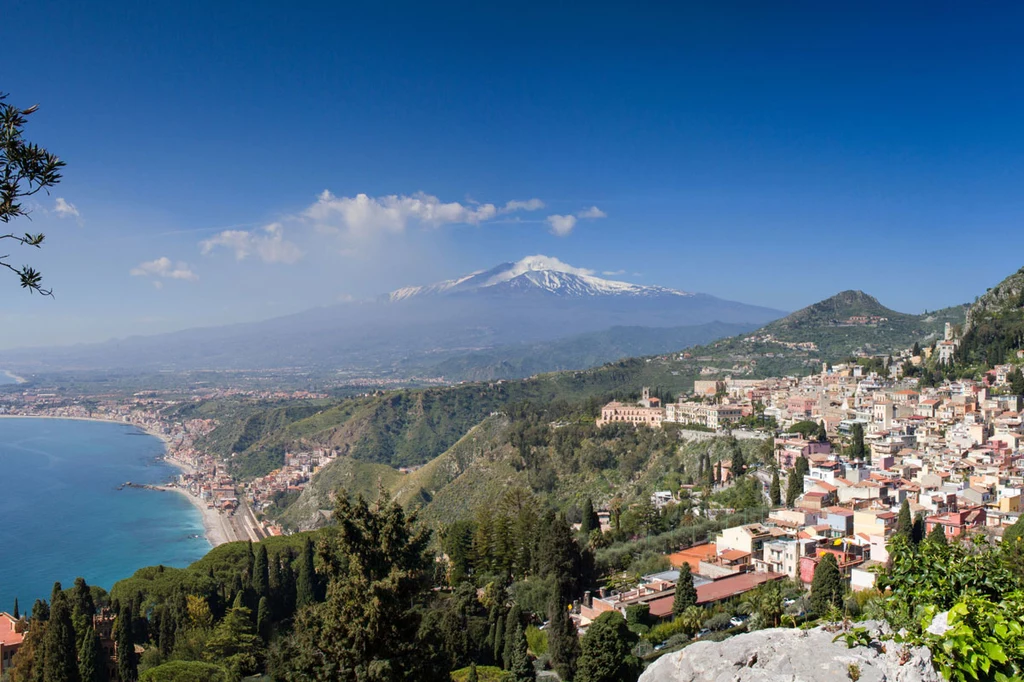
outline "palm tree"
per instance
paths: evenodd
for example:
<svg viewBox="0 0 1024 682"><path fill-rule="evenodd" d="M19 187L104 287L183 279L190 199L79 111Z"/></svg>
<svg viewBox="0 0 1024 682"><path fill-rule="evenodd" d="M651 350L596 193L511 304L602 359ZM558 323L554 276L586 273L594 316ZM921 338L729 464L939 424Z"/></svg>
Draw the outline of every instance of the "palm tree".
<svg viewBox="0 0 1024 682"><path fill-rule="evenodd" d="M701 629L705 616L704 609L698 606L691 606L686 608L679 617L682 627L687 634L694 635Z"/></svg>

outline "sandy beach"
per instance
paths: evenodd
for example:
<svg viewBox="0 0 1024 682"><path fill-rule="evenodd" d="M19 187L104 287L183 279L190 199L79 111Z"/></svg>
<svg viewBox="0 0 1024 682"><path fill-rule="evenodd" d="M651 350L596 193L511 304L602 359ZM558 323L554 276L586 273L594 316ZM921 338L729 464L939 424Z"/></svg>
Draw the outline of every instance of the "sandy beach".
<svg viewBox="0 0 1024 682"><path fill-rule="evenodd" d="M238 540L233 527L227 515L207 506L206 502L194 496L184 489L176 486L156 486L161 490L178 493L184 496L201 513L206 537L212 547Z"/></svg>

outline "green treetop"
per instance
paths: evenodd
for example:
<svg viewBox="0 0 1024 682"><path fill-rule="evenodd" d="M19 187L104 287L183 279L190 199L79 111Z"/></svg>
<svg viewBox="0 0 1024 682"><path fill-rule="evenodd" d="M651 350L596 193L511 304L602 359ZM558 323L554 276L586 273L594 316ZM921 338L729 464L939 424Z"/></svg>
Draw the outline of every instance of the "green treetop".
<svg viewBox="0 0 1024 682"><path fill-rule="evenodd" d="M683 613L688 607L696 605L697 601L697 594L691 570L689 563L683 563L679 570L680 575L676 585L672 611L673 616L677 617Z"/></svg>
<svg viewBox="0 0 1024 682"><path fill-rule="evenodd" d="M832 553L824 553L815 569L811 586L810 603L812 612L819 617L824 616L832 605L839 607L842 603L845 590L845 584L839 570L836 558Z"/></svg>
<svg viewBox="0 0 1024 682"><path fill-rule="evenodd" d="M582 652L574 682L635 682L641 670L641 662L631 653L638 637L630 631L623 616L618 611L609 611L601 614L590 626L581 644Z"/></svg>

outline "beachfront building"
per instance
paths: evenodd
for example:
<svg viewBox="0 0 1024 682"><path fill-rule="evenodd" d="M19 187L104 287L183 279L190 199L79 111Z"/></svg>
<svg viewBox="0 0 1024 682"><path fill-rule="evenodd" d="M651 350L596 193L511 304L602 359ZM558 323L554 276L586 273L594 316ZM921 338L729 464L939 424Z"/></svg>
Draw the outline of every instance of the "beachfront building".
<svg viewBox="0 0 1024 682"><path fill-rule="evenodd" d="M13 659L21 645L25 635L19 631L19 621L6 612L0 612L0 678L13 666Z"/></svg>

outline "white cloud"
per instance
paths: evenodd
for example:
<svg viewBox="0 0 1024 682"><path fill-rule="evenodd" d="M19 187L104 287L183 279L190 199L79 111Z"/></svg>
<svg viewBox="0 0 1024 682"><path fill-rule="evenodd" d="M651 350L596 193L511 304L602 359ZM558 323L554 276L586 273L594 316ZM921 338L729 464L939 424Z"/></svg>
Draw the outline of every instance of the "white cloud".
<svg viewBox="0 0 1024 682"><path fill-rule="evenodd" d="M218 247L224 247L234 252L236 259L240 261L254 255L266 263L279 263L292 264L301 259L303 253L295 244L284 239L283 229L280 223L274 223L264 227L261 231L230 230L223 231L211 238L200 242L201 252L206 256Z"/></svg>
<svg viewBox="0 0 1024 682"><path fill-rule="evenodd" d="M442 202L438 197L421 192L410 195L392 195L373 197L360 193L353 197L339 197L324 189L317 201L302 213L303 217L314 222L319 229L330 232L342 232L355 237L368 237L381 233L402 233L411 224L416 223L429 227L459 224L478 225L494 219L500 215L518 211L534 211L545 207L544 201L536 198L508 201L500 210L492 203L465 202Z"/></svg>
<svg viewBox="0 0 1024 682"><path fill-rule="evenodd" d="M559 237L567 236L571 233L577 222L577 218L572 215L562 215L554 214L547 217L547 221L551 227L551 232Z"/></svg>
<svg viewBox="0 0 1024 682"><path fill-rule="evenodd" d="M609 271L603 271L602 274L606 276L617 276L625 274L625 270L619 269L621 270Z"/></svg>
<svg viewBox="0 0 1024 682"><path fill-rule="evenodd" d="M67 217L81 218L80 213L76 206L67 201L63 198L57 196L55 204L54 213L61 218L69 218Z"/></svg>
<svg viewBox="0 0 1024 682"><path fill-rule="evenodd" d="M591 207L577 213L577 217L585 219L595 219L607 217L607 214L596 206L591 206Z"/></svg>
<svg viewBox="0 0 1024 682"><path fill-rule="evenodd" d="M521 210L526 211L533 211L545 208L545 203L541 200L537 198L533 198L523 201L512 200L507 202L501 210L502 213L507 213Z"/></svg>
<svg viewBox="0 0 1024 682"><path fill-rule="evenodd" d="M162 288L162 279L171 279L189 281L195 281L199 279L186 263L182 262L174 263L167 257L161 257L154 260L141 263L129 271L132 276L154 277L157 281L153 282L155 287Z"/></svg>

